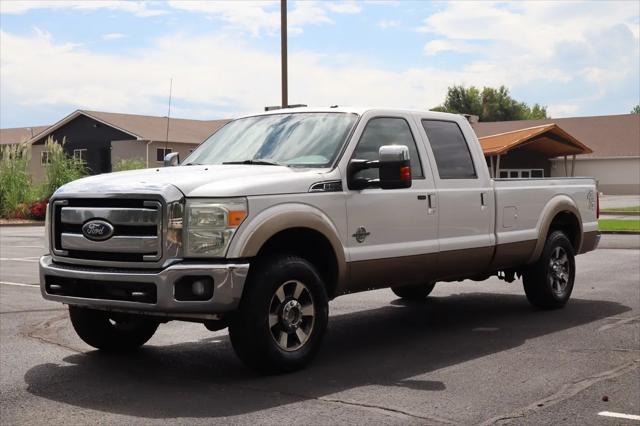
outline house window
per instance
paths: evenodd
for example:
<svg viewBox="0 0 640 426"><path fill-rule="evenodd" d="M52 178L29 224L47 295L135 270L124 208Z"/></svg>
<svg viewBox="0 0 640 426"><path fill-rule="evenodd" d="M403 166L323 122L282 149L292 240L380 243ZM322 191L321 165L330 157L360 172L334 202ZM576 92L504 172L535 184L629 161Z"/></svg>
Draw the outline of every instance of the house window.
<svg viewBox="0 0 640 426"><path fill-rule="evenodd" d="M156 158L158 162L163 162L166 155L172 152L172 149L168 148L157 148L157 153Z"/></svg>
<svg viewBox="0 0 640 426"><path fill-rule="evenodd" d="M50 161L49 151L42 151L41 154L41 165L46 165L50 164L51 160Z"/></svg>
<svg viewBox="0 0 640 426"><path fill-rule="evenodd" d="M84 163L86 163L87 153L87 149L74 149L73 154L75 160Z"/></svg>
<svg viewBox="0 0 640 426"><path fill-rule="evenodd" d="M539 178L544 178L544 169L500 169L500 178L518 179Z"/></svg>

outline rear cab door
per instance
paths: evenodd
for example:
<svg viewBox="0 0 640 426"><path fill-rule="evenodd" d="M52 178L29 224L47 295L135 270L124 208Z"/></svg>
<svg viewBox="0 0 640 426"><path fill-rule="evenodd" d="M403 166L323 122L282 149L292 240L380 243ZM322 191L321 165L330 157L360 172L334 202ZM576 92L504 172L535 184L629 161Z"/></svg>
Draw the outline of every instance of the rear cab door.
<svg viewBox="0 0 640 426"><path fill-rule="evenodd" d="M494 229L495 209L493 182L489 176L485 158L475 135L464 117L453 115L448 118L427 113L416 113L415 118L429 155L430 165L433 171L436 192L435 199L431 201L431 208L438 210L438 235L440 252L438 265L440 278L450 278L463 277L484 272L489 265L493 256L495 241Z"/></svg>

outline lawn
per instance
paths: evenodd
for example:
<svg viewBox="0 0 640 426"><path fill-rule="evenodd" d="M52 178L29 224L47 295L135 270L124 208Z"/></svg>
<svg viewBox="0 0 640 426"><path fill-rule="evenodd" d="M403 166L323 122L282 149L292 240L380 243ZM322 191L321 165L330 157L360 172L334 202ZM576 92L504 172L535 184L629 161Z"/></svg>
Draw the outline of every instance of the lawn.
<svg viewBox="0 0 640 426"><path fill-rule="evenodd" d="M599 219L599 229L602 231L619 231L636 232L640 232L640 220L636 219L629 220L623 219Z"/></svg>
<svg viewBox="0 0 640 426"><path fill-rule="evenodd" d="M640 212L640 206L631 206L629 207L623 207L611 208L601 209L602 212Z"/></svg>

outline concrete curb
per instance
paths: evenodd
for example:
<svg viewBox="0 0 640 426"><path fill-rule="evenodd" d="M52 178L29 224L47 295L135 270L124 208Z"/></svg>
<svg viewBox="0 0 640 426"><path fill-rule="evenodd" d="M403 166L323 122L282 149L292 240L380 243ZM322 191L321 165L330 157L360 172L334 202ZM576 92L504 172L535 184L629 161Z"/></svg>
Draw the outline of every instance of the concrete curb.
<svg viewBox="0 0 640 426"><path fill-rule="evenodd" d="M44 221L35 221L33 222L27 222L7 223L0 223L0 227L12 227L33 226L44 226Z"/></svg>
<svg viewBox="0 0 640 426"><path fill-rule="evenodd" d="M640 232L636 231L600 231L600 234L607 235L640 235Z"/></svg>
<svg viewBox="0 0 640 426"><path fill-rule="evenodd" d="M600 217L607 216L635 216L640 217L640 212L619 211L619 212L612 211L608 211L604 212L605 211L600 211Z"/></svg>

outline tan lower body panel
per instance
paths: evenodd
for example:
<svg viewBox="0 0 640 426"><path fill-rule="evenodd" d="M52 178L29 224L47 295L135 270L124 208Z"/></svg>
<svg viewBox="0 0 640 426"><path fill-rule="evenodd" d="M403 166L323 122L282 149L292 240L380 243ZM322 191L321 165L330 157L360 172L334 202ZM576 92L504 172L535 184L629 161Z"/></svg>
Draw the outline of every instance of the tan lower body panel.
<svg viewBox="0 0 640 426"><path fill-rule="evenodd" d="M536 245L536 240L498 245L495 249L495 257L493 246L484 247L394 258L376 259L349 263L349 280L339 293L351 293L399 285L423 284L430 281L462 279L492 272L501 269L515 267L523 264L530 256Z"/></svg>

